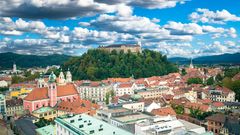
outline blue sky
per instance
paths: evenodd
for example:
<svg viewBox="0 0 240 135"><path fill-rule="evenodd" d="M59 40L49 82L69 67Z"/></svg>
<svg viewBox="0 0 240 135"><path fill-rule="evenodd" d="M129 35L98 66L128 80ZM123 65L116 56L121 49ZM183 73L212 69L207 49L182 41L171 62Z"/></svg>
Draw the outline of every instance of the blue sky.
<svg viewBox="0 0 240 135"><path fill-rule="evenodd" d="M143 46L141 47L161 52L169 57L195 57L209 55L216 55L226 53L233 53L240 52L239 40L240 22L240 2L237 0L151 0L147 1L143 0L72 0L6 0L0 1L0 52L13 52L23 54L30 54L45 55L57 53L59 54L80 55L89 49L98 47L100 45L106 45L122 43L129 43L134 44L141 41Z"/></svg>

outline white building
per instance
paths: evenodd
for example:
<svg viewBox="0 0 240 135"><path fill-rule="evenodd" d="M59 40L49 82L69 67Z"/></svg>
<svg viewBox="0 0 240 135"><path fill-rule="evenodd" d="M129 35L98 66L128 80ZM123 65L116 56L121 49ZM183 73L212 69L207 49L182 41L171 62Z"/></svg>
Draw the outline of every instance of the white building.
<svg viewBox="0 0 240 135"><path fill-rule="evenodd" d="M8 82L4 80L0 81L0 88L3 87L1 88L6 87L8 86Z"/></svg>
<svg viewBox="0 0 240 135"><path fill-rule="evenodd" d="M159 135L164 134L169 135L182 134L193 133L197 134L201 134L206 132L204 127L199 126L182 120L177 120L176 117L168 116L156 116L147 120L141 121L135 124L135 135Z"/></svg>
<svg viewBox="0 0 240 135"><path fill-rule="evenodd" d="M110 85L106 83L100 82L89 81L85 80L87 81L81 81L81 82L77 84L77 88L78 92L79 93L81 98L83 99L87 99L93 101L98 101L96 102L100 101L103 102L105 100L106 94L112 90L112 85Z"/></svg>
<svg viewBox="0 0 240 135"><path fill-rule="evenodd" d="M234 92L231 90L225 87L217 87L217 88L210 90L209 89L210 99L213 101L228 102L235 102L235 92Z"/></svg>
<svg viewBox="0 0 240 135"><path fill-rule="evenodd" d="M122 107L128 109L133 110L133 112L143 112L144 110L144 102L131 102L127 103L123 103L122 106Z"/></svg>
<svg viewBox="0 0 240 135"><path fill-rule="evenodd" d="M13 65L13 71L11 72L16 73L17 73L17 68L15 62Z"/></svg>
<svg viewBox="0 0 240 135"><path fill-rule="evenodd" d="M161 108L160 103L157 103L153 101L149 106L145 106L145 111L150 113L152 110Z"/></svg>
<svg viewBox="0 0 240 135"><path fill-rule="evenodd" d="M114 87L114 91L116 95L117 96L121 96L126 94L130 95L134 94L134 87L137 87L132 84L134 83L117 83L119 84L115 84Z"/></svg>
<svg viewBox="0 0 240 135"><path fill-rule="evenodd" d="M103 121L110 123L111 123L111 118L114 117L118 117L123 116L130 115L134 112L133 111L125 108L120 107L117 107L113 108L107 108L101 109L96 111L96 113L97 115L95 116Z"/></svg>
<svg viewBox="0 0 240 135"><path fill-rule="evenodd" d="M91 135L89 134L98 135L133 135L133 134L122 129L109 124L103 121L97 119L91 116L84 114L80 114L82 115L68 115L59 117L55 119L56 125L55 124L56 130L56 135Z"/></svg>
<svg viewBox="0 0 240 135"><path fill-rule="evenodd" d="M189 91L185 93L184 94L185 98L186 98L191 102L196 102L197 100L197 91L190 90L192 91Z"/></svg>

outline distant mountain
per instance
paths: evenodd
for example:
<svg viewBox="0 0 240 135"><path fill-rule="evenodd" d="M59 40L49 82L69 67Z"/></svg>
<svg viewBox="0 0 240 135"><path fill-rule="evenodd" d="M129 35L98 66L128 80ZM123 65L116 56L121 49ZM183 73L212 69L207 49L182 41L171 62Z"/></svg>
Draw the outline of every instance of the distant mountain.
<svg viewBox="0 0 240 135"><path fill-rule="evenodd" d="M190 63L190 59L182 57L171 57L173 58L169 58L167 59L171 62L180 64L185 63Z"/></svg>
<svg viewBox="0 0 240 135"><path fill-rule="evenodd" d="M12 68L14 62L15 64L16 62L17 67L23 68L38 67L45 67L49 65L60 65L62 64L70 58L70 56L65 55L61 55L57 54L45 56L29 55L16 54L14 53L9 52L7 53L0 53L0 69L3 69Z"/></svg>
<svg viewBox="0 0 240 135"><path fill-rule="evenodd" d="M233 54L226 54L218 55L208 56L204 56L193 59L193 63L196 64L240 64L240 53L237 53ZM189 58L177 57L172 57L174 58L169 58L168 60L174 63L183 64L188 64L190 63L190 59Z"/></svg>

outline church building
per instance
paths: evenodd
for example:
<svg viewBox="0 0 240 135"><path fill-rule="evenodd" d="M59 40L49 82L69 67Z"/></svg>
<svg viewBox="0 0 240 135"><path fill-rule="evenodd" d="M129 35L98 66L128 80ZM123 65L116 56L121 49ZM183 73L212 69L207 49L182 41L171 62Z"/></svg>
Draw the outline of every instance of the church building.
<svg viewBox="0 0 240 135"><path fill-rule="evenodd" d="M23 103L24 109L30 111L30 113L35 110L39 109L39 108L48 106L53 107L57 104L57 102L62 100L65 101L72 101L79 98L79 95L76 88L72 82L72 76L69 70L68 70L66 74L66 80L64 74L61 70L59 77L57 78L55 74L53 72L50 74L47 83L42 76L38 79L37 88L34 89L24 98Z"/></svg>

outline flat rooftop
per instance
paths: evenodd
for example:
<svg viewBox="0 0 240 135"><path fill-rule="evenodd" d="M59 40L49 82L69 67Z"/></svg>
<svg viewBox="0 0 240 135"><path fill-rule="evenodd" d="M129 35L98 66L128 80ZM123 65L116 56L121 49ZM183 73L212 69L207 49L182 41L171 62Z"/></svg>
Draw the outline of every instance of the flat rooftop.
<svg viewBox="0 0 240 135"><path fill-rule="evenodd" d="M73 116L65 115L56 119L55 122L63 126L71 131L76 134L91 135L133 135L133 134L124 130L111 125L105 122L88 115L84 114L80 114L82 115L75 115Z"/></svg>
<svg viewBox="0 0 240 135"><path fill-rule="evenodd" d="M110 113L115 113L126 112L131 111L131 110L120 107L119 108L115 108L103 110L102 111Z"/></svg>
<svg viewBox="0 0 240 135"><path fill-rule="evenodd" d="M198 134L201 134L206 133L205 128L195 124L189 122L181 119L177 119L181 122L181 124L182 122L185 127L187 131L192 131Z"/></svg>
<svg viewBox="0 0 240 135"><path fill-rule="evenodd" d="M152 116L141 113L134 113L136 114L127 115L118 117L114 117L113 119L126 124L131 124L136 122L137 121L147 119L151 117L152 117Z"/></svg>
<svg viewBox="0 0 240 135"><path fill-rule="evenodd" d="M47 112L54 111L54 108L50 107L42 107L37 110L33 111L33 113L35 113L39 114Z"/></svg>
<svg viewBox="0 0 240 135"><path fill-rule="evenodd" d="M41 128L36 129L36 132L40 135L55 135L54 130L55 132L55 126L53 125L47 125L49 126L45 126Z"/></svg>

